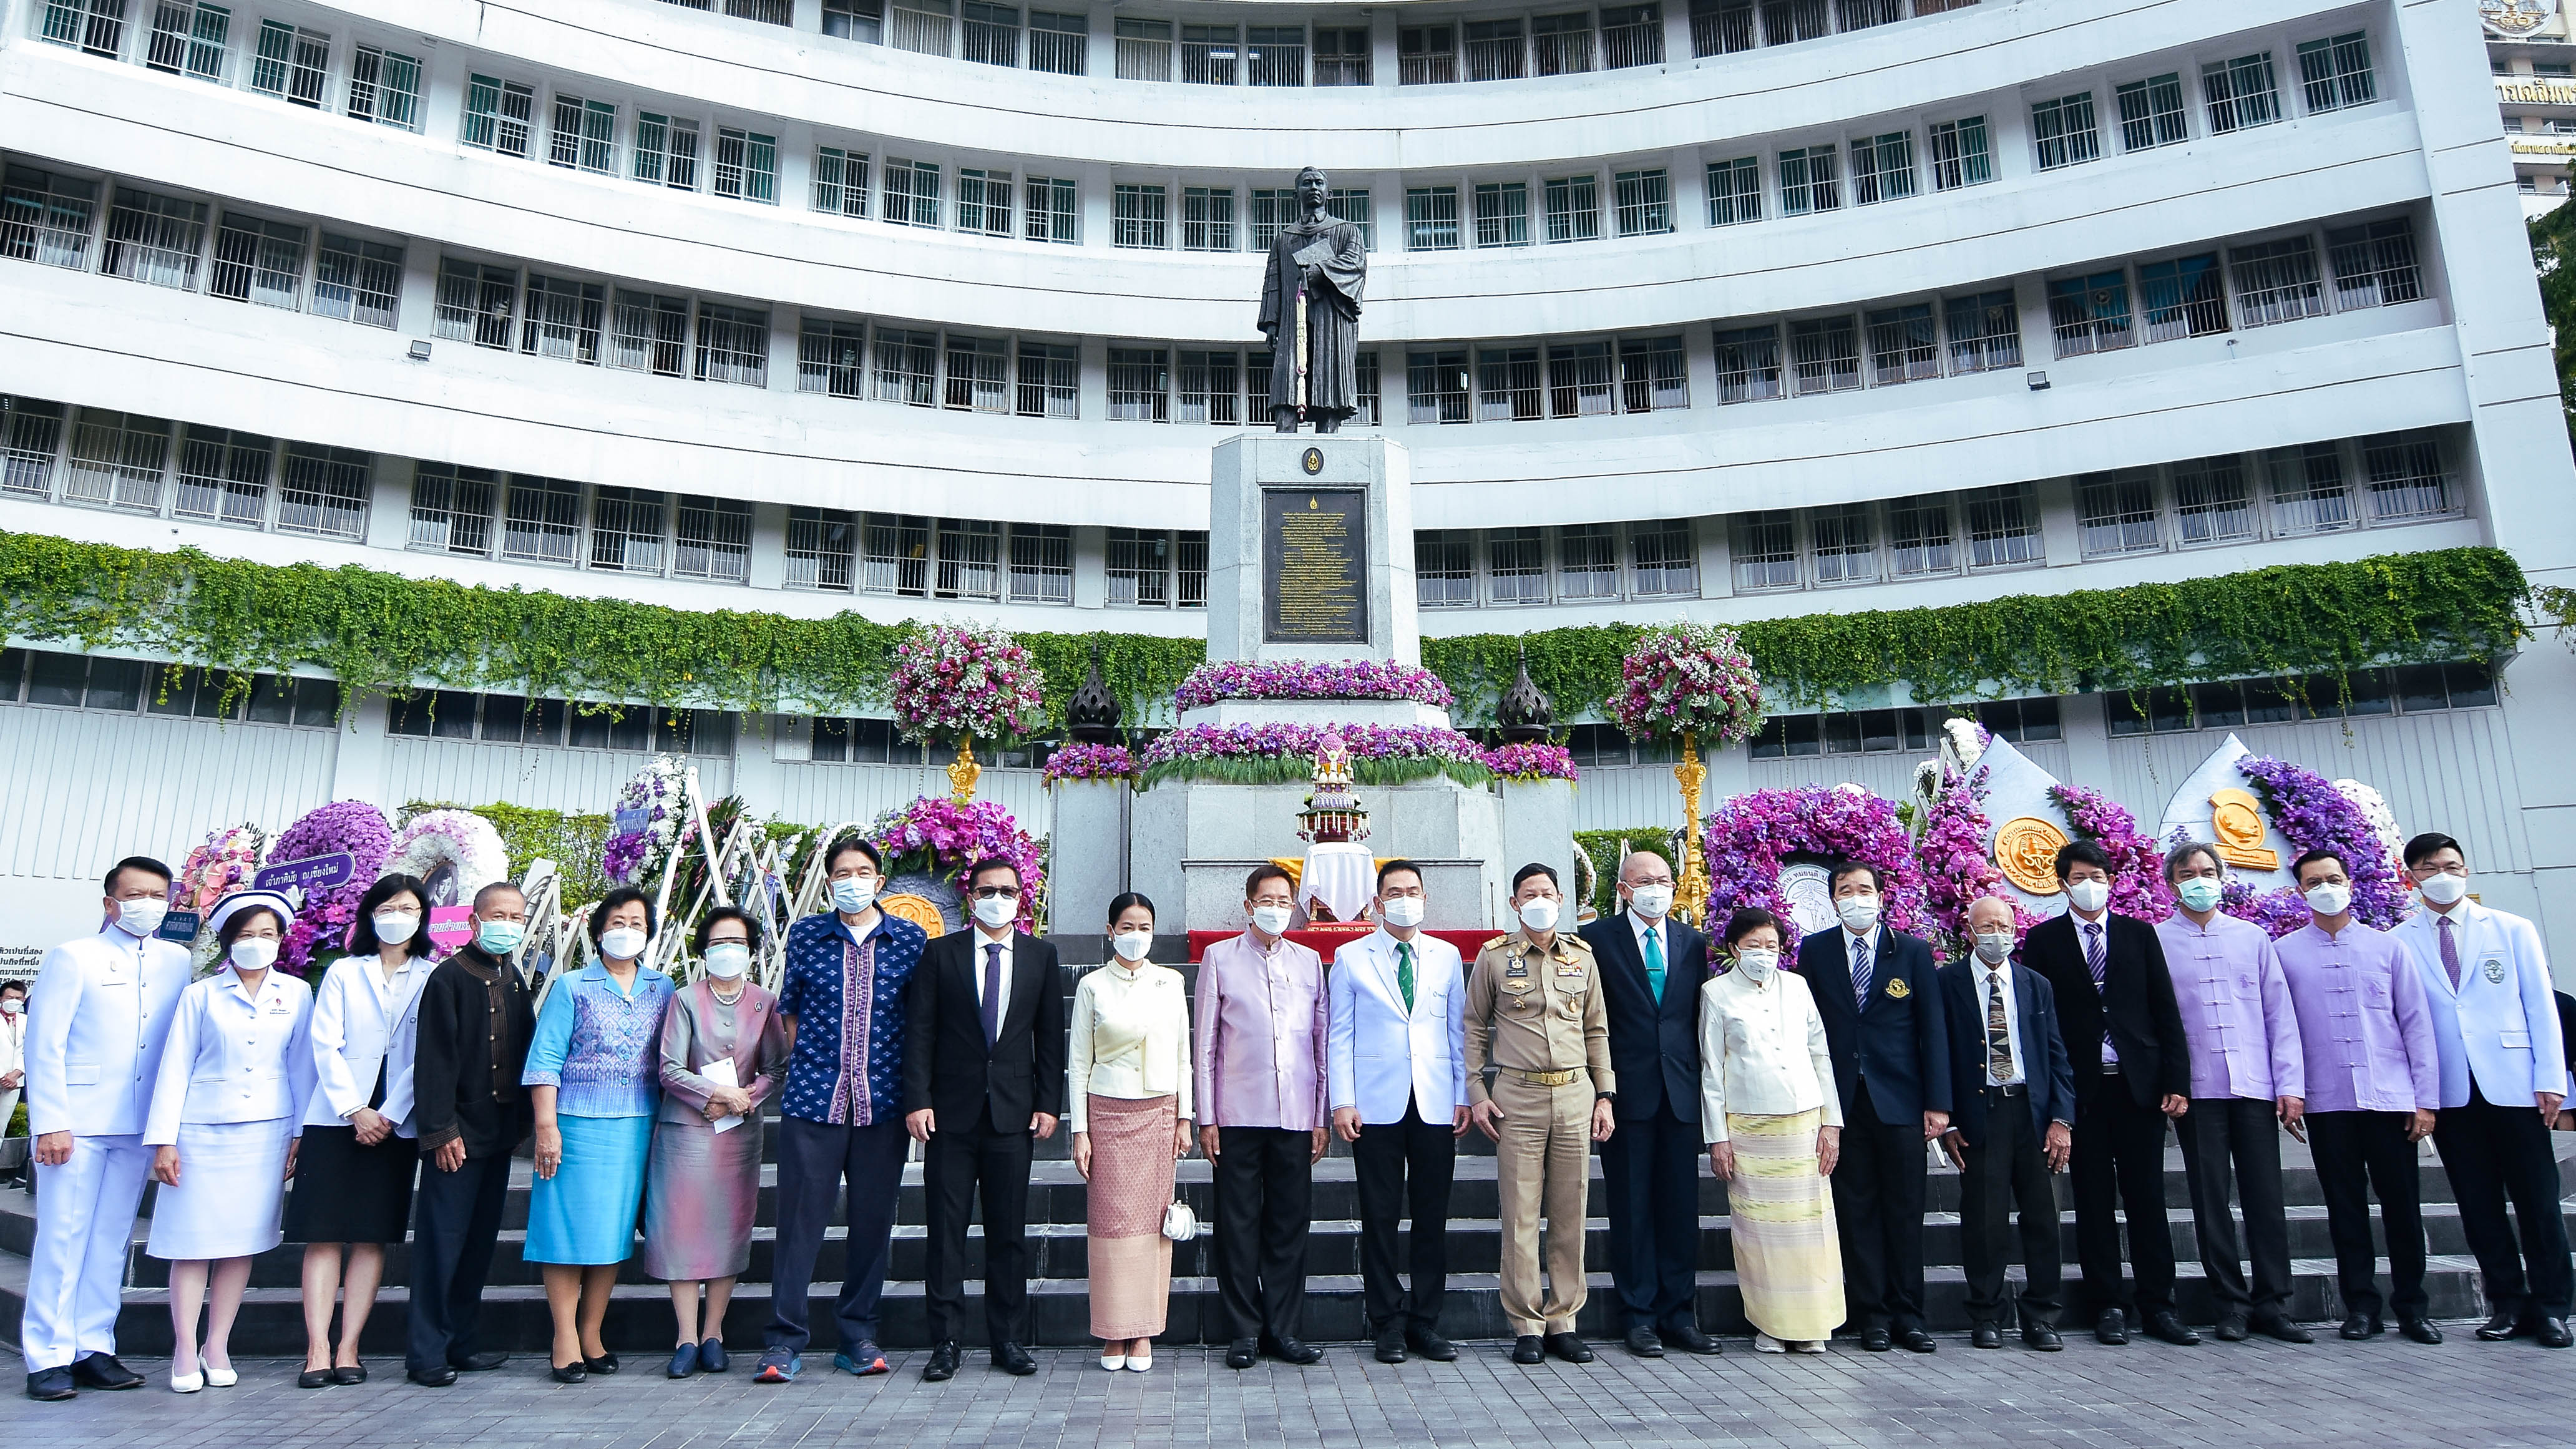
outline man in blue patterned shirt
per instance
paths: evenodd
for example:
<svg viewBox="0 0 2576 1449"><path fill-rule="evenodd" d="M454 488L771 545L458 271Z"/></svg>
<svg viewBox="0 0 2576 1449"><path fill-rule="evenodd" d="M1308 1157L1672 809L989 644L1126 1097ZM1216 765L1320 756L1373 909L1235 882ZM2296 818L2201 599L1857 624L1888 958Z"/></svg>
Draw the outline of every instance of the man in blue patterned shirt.
<svg viewBox="0 0 2576 1449"><path fill-rule="evenodd" d="M836 1313L839 1341L835 1367L860 1376L885 1373L888 1363L876 1343L879 1307L906 1152L902 1104L906 990L928 939L920 927L880 911L874 903L884 883L883 858L875 845L852 835L829 844L826 859L832 910L797 920L787 932L785 973L777 1004L792 1040L777 1145L777 1233L773 1264L773 1316L756 1376L763 1383L789 1383L797 1373L808 1341L808 1288L836 1195L846 1180L846 1259Z"/></svg>

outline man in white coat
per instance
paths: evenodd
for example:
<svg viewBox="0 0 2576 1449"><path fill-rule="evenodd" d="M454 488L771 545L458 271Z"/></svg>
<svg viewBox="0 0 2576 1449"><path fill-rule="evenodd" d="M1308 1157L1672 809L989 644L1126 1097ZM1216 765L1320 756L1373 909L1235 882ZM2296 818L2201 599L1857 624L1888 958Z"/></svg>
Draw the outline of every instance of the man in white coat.
<svg viewBox="0 0 2576 1449"><path fill-rule="evenodd" d="M2492 1316L2476 1333L2485 1340L2529 1335L2545 1347L2565 1348L2576 1342L2567 1325L2576 1278L2560 1208L2560 1178L2550 1132L2568 1088L2565 1051L2551 975L2539 934L2531 921L2469 901L2465 856L2452 836L2426 832L2406 842L2402 858L2426 905L2393 930L2420 974L2435 1029L2441 1088L2434 1141L2457 1199L2463 1234L2478 1260ZM2519 1242L2505 1215L2508 1197L2519 1227Z"/></svg>
<svg viewBox="0 0 2576 1449"><path fill-rule="evenodd" d="M104 878L106 924L99 933L60 944L45 956L30 1000L26 1056L26 1092L38 1179L37 1223L21 1332L30 1399L70 1400L79 1388L132 1389L144 1381L114 1358L114 1335L132 1232L152 1154L142 1137L173 1013L193 971L186 947L155 937L166 911L171 872L161 862L138 856L120 861Z"/></svg>
<svg viewBox="0 0 2576 1449"><path fill-rule="evenodd" d="M1364 1302L1380 1363L1403 1363L1410 1349L1433 1361L1453 1361L1458 1350L1438 1332L1446 1280L1446 1231L1457 1140L1470 1124L1464 1072L1464 977L1458 948L1419 930L1426 906L1422 871L1400 858L1382 864L1377 873L1376 932L1337 949L1329 982L1328 1077L1334 1131L1352 1148L1362 1224ZM1410 1202L1410 1294L1398 1279L1397 1228Z"/></svg>

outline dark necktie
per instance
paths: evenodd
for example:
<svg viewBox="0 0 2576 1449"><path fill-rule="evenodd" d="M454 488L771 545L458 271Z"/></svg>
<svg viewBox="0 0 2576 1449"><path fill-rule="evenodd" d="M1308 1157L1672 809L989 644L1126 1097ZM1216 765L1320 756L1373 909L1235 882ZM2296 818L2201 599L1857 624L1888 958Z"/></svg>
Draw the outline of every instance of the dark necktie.
<svg viewBox="0 0 2576 1449"><path fill-rule="evenodd" d="M2454 991L2459 989L2462 979L2462 969L2456 941L2453 931L2454 922L2446 915L2440 915L2438 919L2439 943L2441 958Z"/></svg>
<svg viewBox="0 0 2576 1449"><path fill-rule="evenodd" d="M1645 965L1650 984L1650 996L1659 1003L1666 985L1667 967L1658 929L1650 928L1645 934Z"/></svg>
<svg viewBox="0 0 2576 1449"><path fill-rule="evenodd" d="M2106 963L2101 922L2088 922L2083 925L2087 936L2086 953L2089 972L2099 994L2107 999L2106 980ZM2116 1059L2107 1025L2106 1010L2106 1027L2103 1037L2104 1059L2108 1061Z"/></svg>
<svg viewBox="0 0 2576 1449"><path fill-rule="evenodd" d="M998 1041L1002 984L1002 959L1003 945L999 943L985 943L985 964L981 1008L982 1022L989 1049Z"/></svg>
<svg viewBox="0 0 2576 1449"><path fill-rule="evenodd" d="M1987 984L1986 1031L1989 1075L1996 1084L2008 1084L2014 1080L2014 1066L2001 972L1991 969Z"/></svg>
<svg viewBox="0 0 2576 1449"><path fill-rule="evenodd" d="M1872 955L1868 938L1856 938L1851 974L1858 1008L1865 1012L1868 1002L1873 978L1872 969Z"/></svg>

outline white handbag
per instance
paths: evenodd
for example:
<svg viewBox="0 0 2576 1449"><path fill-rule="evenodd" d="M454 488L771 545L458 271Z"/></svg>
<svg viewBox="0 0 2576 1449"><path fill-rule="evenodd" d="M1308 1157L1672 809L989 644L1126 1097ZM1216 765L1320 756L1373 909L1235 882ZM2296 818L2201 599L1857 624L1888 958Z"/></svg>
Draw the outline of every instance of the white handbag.
<svg viewBox="0 0 2576 1449"><path fill-rule="evenodd" d="M1184 1201L1176 1197L1167 1207L1161 1230L1163 1236L1177 1243L1192 1241L1201 1232L1201 1225L1193 1209Z"/></svg>

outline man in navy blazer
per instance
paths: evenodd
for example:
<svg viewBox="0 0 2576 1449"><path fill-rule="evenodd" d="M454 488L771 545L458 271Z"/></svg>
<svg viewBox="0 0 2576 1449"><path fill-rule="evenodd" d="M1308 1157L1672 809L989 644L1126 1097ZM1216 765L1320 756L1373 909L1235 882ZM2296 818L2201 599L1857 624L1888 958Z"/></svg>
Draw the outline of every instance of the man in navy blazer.
<svg viewBox="0 0 2576 1449"><path fill-rule="evenodd" d="M1981 1350L2001 1347L2009 1217L2017 1207L2027 1282L2017 1301L2018 1329L2027 1348L2057 1352L2064 1346L2053 1324L2062 1298L2060 1219L2050 1175L2068 1162L2075 1106L2073 1074L2058 1025L2053 991L2045 979L2010 960L2018 938L2014 906L1991 895L1972 902L1966 919L1975 957L1947 964L1939 973L1950 1034L1954 1116L1942 1144L1962 1173L1960 1212L1972 1343Z"/></svg>
<svg viewBox="0 0 2576 1449"><path fill-rule="evenodd" d="M1707 981L1707 939L1700 931L1669 916L1675 888L1671 865L1660 855L1637 850L1621 861L1618 894L1625 910L1582 927L1580 934L1592 948L1604 997L1614 1075L1621 1089L1614 1104L1618 1130L1599 1147L1608 1205L1610 1264L1630 1353L1659 1358L1669 1348L1697 1354L1717 1354L1719 1345L1695 1323L1695 1275L1699 1237L1700 1065L1696 1018L1700 987Z"/></svg>
<svg viewBox="0 0 2576 1449"><path fill-rule="evenodd" d="M1826 1033L1845 1116L1841 1158L1831 1177L1846 1283L1847 1322L1870 1352L1884 1352L1896 1343L1921 1354L1938 1348L1924 1327L1922 1234L1926 1184L1926 1143L1947 1129L1953 1091L1942 1001L1929 944L1881 925L1881 879L1876 866L1840 861L1828 877L1840 926L1802 939L1797 967L1808 982Z"/></svg>

